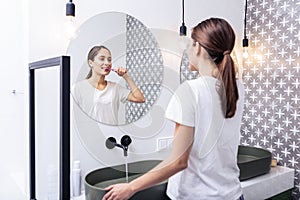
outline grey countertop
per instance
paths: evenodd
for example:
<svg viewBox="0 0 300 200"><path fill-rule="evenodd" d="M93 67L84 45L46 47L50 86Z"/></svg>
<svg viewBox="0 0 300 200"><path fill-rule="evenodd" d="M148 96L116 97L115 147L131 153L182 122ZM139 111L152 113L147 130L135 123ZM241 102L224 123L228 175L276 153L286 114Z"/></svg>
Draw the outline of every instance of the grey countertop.
<svg viewBox="0 0 300 200"><path fill-rule="evenodd" d="M260 176L247 180L241 182L243 192L245 199L246 200L262 200L276 195L281 193L294 187L294 169L289 168L281 166L276 166L278 167L272 167L269 173ZM84 192L83 191L81 196L75 197L71 200L85 200Z"/></svg>

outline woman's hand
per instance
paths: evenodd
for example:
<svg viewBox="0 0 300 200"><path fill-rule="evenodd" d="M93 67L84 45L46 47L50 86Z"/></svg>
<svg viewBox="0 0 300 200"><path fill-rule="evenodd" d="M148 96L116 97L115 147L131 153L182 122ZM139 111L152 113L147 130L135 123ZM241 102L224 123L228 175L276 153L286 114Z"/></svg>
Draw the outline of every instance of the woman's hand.
<svg viewBox="0 0 300 200"><path fill-rule="evenodd" d="M115 69L115 71L118 75L122 77L126 74L127 74L127 69L122 67L118 67L120 68Z"/></svg>
<svg viewBox="0 0 300 200"><path fill-rule="evenodd" d="M120 183L122 184L117 184L106 187L105 190L107 190L107 193L103 196L102 200L128 200L134 193L132 189L130 187L129 183Z"/></svg>

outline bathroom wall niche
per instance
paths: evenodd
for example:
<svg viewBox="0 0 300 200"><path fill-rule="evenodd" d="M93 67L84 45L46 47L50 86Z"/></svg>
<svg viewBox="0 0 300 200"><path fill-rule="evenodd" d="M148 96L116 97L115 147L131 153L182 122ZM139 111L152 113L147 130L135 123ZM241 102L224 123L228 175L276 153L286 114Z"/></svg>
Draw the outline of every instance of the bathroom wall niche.
<svg viewBox="0 0 300 200"><path fill-rule="evenodd" d="M118 12L105 12L97 15L89 19L79 27L75 37L70 42L67 52L71 57L72 72L71 77L72 88L71 92L74 101L79 107L81 112L87 115L92 119L98 122L109 125L123 125L132 123L144 116L151 108L159 96L163 79L163 59L157 42L154 36L148 28L137 19L127 14ZM95 111L98 110L96 105L98 90L89 84L85 84L90 88L89 92L85 91L79 99L76 90L78 83L88 82L86 77L90 69L87 60L88 53L92 47L99 45L103 45L110 50L112 57L112 68L123 67L128 68L128 74L141 90L145 97L146 103L133 103L128 101L121 103L116 107L109 103L117 112L115 120L108 122L103 120ZM118 76L115 72L111 71L104 79L114 82L128 89L129 88L124 79Z"/></svg>

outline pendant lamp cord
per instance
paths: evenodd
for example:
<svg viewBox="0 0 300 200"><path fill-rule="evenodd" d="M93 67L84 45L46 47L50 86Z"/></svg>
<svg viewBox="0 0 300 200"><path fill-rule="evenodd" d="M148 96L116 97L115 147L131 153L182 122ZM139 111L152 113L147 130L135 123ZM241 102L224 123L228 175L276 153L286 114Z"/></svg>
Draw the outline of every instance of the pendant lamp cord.
<svg viewBox="0 0 300 200"><path fill-rule="evenodd" d="M182 21L184 25L184 0L182 0Z"/></svg>
<svg viewBox="0 0 300 200"><path fill-rule="evenodd" d="M244 38L246 38L246 24L247 10L247 0L245 0L245 10L244 14L245 12L244 21Z"/></svg>

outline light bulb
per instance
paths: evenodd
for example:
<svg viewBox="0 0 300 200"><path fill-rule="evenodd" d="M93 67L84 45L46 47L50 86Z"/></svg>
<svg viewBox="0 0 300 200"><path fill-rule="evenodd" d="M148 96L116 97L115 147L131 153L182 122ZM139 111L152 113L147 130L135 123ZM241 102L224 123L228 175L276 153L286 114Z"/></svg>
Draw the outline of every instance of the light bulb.
<svg viewBox="0 0 300 200"><path fill-rule="evenodd" d="M243 47L243 58L246 59L249 57L248 48L247 47Z"/></svg>
<svg viewBox="0 0 300 200"><path fill-rule="evenodd" d="M66 38L70 40L76 37L76 28L75 21L73 16L66 16L66 20L64 24L64 34Z"/></svg>
<svg viewBox="0 0 300 200"><path fill-rule="evenodd" d="M190 42L188 37L184 36L180 36L178 40L178 43L180 50L184 51L185 50L188 48Z"/></svg>

